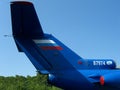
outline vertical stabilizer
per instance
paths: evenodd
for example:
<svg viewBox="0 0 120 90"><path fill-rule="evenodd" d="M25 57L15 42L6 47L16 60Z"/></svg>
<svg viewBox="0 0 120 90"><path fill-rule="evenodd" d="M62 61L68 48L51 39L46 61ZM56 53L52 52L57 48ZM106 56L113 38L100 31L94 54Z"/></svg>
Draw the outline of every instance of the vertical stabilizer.
<svg viewBox="0 0 120 90"><path fill-rule="evenodd" d="M43 32L38 18L33 5L31 2L19 1L14 1L16 2L12 2L11 5L12 25L13 35L16 36L26 37L30 38L34 38L43 36Z"/></svg>
<svg viewBox="0 0 120 90"><path fill-rule="evenodd" d="M13 33L14 39L19 51L22 52L24 52L36 68L37 70L42 72L47 71L50 73L56 72L56 73L60 71L67 70L77 70L75 69L79 67L81 68L83 64L80 65L80 61L82 62L83 59L80 57L66 46L63 44L53 36L48 34L44 34L37 16L36 12L32 3L23 1L16 1L11 3L11 7L12 23Z"/></svg>

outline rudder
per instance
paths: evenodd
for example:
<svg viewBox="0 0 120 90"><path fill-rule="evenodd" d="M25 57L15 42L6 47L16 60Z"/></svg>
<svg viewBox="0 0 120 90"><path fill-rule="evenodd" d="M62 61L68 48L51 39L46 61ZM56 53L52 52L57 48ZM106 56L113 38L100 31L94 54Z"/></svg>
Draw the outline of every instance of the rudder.
<svg viewBox="0 0 120 90"><path fill-rule="evenodd" d="M17 37L19 36L20 37L36 38L40 37L44 35L43 32L42 28L41 27L40 23L35 10L33 4L31 2L21 1L15 1L11 3L11 9L12 21L13 35Z"/></svg>

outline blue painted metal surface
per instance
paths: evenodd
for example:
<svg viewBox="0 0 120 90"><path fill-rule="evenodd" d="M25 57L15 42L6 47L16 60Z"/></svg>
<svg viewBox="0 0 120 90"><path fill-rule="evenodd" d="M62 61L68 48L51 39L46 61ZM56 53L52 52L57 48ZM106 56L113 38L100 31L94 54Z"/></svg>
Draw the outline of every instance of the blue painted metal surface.
<svg viewBox="0 0 120 90"><path fill-rule="evenodd" d="M116 64L113 60L109 59L84 59L71 50L57 39L53 36L49 34L45 34L42 29L35 11L33 4L29 2L21 1L11 2L12 27L13 29L13 36L18 49L20 52L24 52L39 72L43 74L48 74L48 79L51 84L61 88L65 90L114 90L119 90L120 88L120 71L116 68Z"/></svg>

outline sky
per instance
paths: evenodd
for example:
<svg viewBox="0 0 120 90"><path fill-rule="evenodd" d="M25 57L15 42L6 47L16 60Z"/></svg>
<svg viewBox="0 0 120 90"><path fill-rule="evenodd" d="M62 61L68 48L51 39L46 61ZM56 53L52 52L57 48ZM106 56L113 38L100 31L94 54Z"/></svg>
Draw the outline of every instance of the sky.
<svg viewBox="0 0 120 90"><path fill-rule="evenodd" d="M28 0L26 1L31 1L34 5L36 10L43 29L45 33L48 33L53 35L57 38L74 51L83 58L88 59L111 59L115 60L118 66L120 66L120 0ZM0 76L10 76L21 75L25 76L29 75L32 76L36 75L36 70L24 53L20 53L18 52L12 36L11 18L10 7L10 2L14 0L1 0L0 3L0 43L1 41L0 48ZM9 35L9 37L4 37L4 35Z"/></svg>

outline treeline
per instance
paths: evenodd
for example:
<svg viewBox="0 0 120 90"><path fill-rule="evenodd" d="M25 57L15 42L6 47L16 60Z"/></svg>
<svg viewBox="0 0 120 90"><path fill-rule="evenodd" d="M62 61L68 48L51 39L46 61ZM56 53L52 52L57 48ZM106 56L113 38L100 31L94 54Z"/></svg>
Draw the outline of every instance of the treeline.
<svg viewBox="0 0 120 90"><path fill-rule="evenodd" d="M8 77L0 76L0 90L62 90L53 86L48 85L47 82L47 76L45 75L37 74L36 76L32 76L31 78L31 76L27 76L27 77L17 75L14 77L10 76L12 77Z"/></svg>

